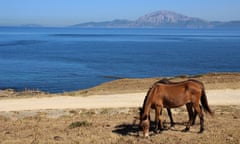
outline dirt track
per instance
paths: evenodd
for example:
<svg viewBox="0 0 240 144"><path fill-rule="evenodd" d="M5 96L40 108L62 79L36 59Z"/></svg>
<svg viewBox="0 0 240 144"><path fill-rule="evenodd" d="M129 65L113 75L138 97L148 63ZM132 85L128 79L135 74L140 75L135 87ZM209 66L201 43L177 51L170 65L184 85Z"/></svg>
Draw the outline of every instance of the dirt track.
<svg viewBox="0 0 240 144"><path fill-rule="evenodd" d="M53 97L35 98L14 99L0 100L0 111L16 111L29 110L52 109L69 109L82 108L86 109L97 108L107 108L130 107L140 107L142 104L145 94L146 93L132 93L128 94L123 94L101 95L97 95L85 97L60 96ZM240 89L228 89L224 90L208 90L207 93L207 97L210 105L239 105L240 103Z"/></svg>

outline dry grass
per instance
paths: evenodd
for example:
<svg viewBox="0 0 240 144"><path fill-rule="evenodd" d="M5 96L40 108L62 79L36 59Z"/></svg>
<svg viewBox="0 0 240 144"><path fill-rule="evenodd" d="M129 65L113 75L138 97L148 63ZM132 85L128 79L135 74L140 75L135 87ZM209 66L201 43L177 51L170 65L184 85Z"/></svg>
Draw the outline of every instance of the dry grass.
<svg viewBox="0 0 240 144"><path fill-rule="evenodd" d="M163 79L163 77L159 77L157 78L152 78L136 79L138 78L132 79L128 78L120 79L104 83L98 86L91 88L88 89L71 92L67 92L62 95L80 96L78 95L85 96L86 96L98 94L111 94L116 93L114 94L125 93L126 93L146 92L151 85L157 81ZM210 73L208 74L196 75L192 76L184 75L174 77L170 77L168 78L172 81L181 81L189 79L189 78L199 80L203 82L207 90L212 89L240 89L240 73Z"/></svg>
<svg viewBox="0 0 240 144"><path fill-rule="evenodd" d="M14 99L19 98L34 97L41 97L52 96L49 93L37 90L31 89L26 89L22 91L17 91L13 89L7 89L5 90L0 90L0 98L3 99L16 98Z"/></svg>
<svg viewBox="0 0 240 144"><path fill-rule="evenodd" d="M140 78L142 79L134 78L127 78L119 79L104 83L92 88L77 91L61 93L57 95L78 96L100 95L109 94L131 93L142 92L146 92L151 85L155 82L163 78L164 77L159 77L157 78ZM240 73L211 73L207 74L197 75L192 76L186 75L182 75L174 77L170 77L168 78L172 81L182 81L191 78L199 80L203 82L207 90L210 89L240 89ZM37 90L29 90L27 89L23 91L16 91L12 89L8 89L6 90L0 90L0 99L18 98L35 97L49 97L54 96L57 94L51 94Z"/></svg>
<svg viewBox="0 0 240 144"><path fill-rule="evenodd" d="M138 127L136 122L134 125L134 119L132 118L138 114L137 108L106 109L98 109L86 110L82 109L74 110L58 110L59 115L56 117L51 117L51 110L45 111L36 111L33 113L32 111L14 112L0 112L0 143L47 143L69 143L84 144L88 143L95 144L107 143L126 144L126 143L133 144L142 144L163 143L174 144L178 143L195 144L203 143L204 144L236 144L240 143L240 130L239 126L240 120L240 106L216 106L211 108L215 111L215 117L205 116L205 123L206 131L202 134L198 134L199 126L199 119L197 119L197 124L191 128L190 132L184 133L180 131L184 128L183 124L188 119L185 107L179 109L175 109L173 114L174 119L177 123L174 130L168 130L164 131L160 134L154 134L154 132L148 140L137 135ZM164 117L169 125L169 120L164 110ZM32 114L27 115L28 112Z"/></svg>

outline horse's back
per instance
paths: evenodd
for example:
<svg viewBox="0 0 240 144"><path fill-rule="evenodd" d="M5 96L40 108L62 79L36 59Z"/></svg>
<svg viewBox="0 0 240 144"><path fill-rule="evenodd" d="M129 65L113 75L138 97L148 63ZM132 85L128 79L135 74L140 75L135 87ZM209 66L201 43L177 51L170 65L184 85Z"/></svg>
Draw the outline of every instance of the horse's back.
<svg viewBox="0 0 240 144"><path fill-rule="evenodd" d="M164 107L169 108L173 108L181 106L191 101L191 97L189 92L187 92L190 83L186 83L170 84L163 84L159 83L161 84L157 84L156 91L154 96L156 101L155 102Z"/></svg>
<svg viewBox="0 0 240 144"><path fill-rule="evenodd" d="M188 96L201 94L201 93L203 89L202 85L193 81L185 81L183 82L174 84L170 84L156 83L157 87L156 87L158 92L157 92L160 97L172 97L170 98L183 97Z"/></svg>
<svg viewBox="0 0 240 144"><path fill-rule="evenodd" d="M163 88L164 90L164 87L168 88L172 88L176 89L179 88L192 86L201 87L202 85L203 84L199 81L192 79L188 80L179 82L170 82L166 80L162 81L160 81L154 84L157 85L159 87Z"/></svg>
<svg viewBox="0 0 240 144"><path fill-rule="evenodd" d="M203 83L201 81L191 78L187 80L183 81L177 81L177 82L169 80L170 79L164 78L154 83L170 84L177 84L186 82L190 82L188 81L192 82L199 83L197 84L203 85Z"/></svg>

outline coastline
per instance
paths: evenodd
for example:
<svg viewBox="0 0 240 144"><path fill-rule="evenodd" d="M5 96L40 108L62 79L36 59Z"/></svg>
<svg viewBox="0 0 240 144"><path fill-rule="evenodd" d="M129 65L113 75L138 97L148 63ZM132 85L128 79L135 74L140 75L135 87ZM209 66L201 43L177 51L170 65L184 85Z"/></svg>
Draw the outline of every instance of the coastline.
<svg viewBox="0 0 240 144"><path fill-rule="evenodd" d="M206 90L225 89L240 89L240 72L221 72L223 73L217 72L219 73L209 73L190 76L191 75L183 75L172 77L166 77L144 78L129 78L119 79L104 83L92 88L76 91L71 92L67 92L60 94L62 95L79 96L79 95L83 96L98 95L115 94L143 92L145 92L150 88L152 84L164 78L166 78L174 82L183 81L189 79L195 79L200 81L203 82Z"/></svg>
<svg viewBox="0 0 240 144"><path fill-rule="evenodd" d="M0 100L3 99L13 99L38 97L42 97L65 96L83 96L102 95L119 94L138 93L142 93L146 92L151 85L155 82L164 78L166 78L173 82L182 81L189 79L195 79L200 81L204 83L206 90L211 90L236 89L240 89L240 72L224 72L220 73L209 73L190 76L188 75L183 75L172 77L166 77L144 78L122 78L107 82L101 84L91 88L68 92L60 93L50 93L42 91L35 90L31 90L27 89L22 91L16 91L13 89L9 89L1 90L0 88Z"/></svg>

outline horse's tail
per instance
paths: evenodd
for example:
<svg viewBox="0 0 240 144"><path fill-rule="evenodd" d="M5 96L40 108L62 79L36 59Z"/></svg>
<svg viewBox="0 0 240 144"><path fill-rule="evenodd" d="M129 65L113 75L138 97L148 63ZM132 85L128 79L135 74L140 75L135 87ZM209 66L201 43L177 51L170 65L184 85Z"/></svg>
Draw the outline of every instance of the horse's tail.
<svg viewBox="0 0 240 144"><path fill-rule="evenodd" d="M204 87L202 89L201 102L202 105L205 112L207 112L211 115L213 116L214 115L214 111L213 113L208 104L208 102L206 94Z"/></svg>

